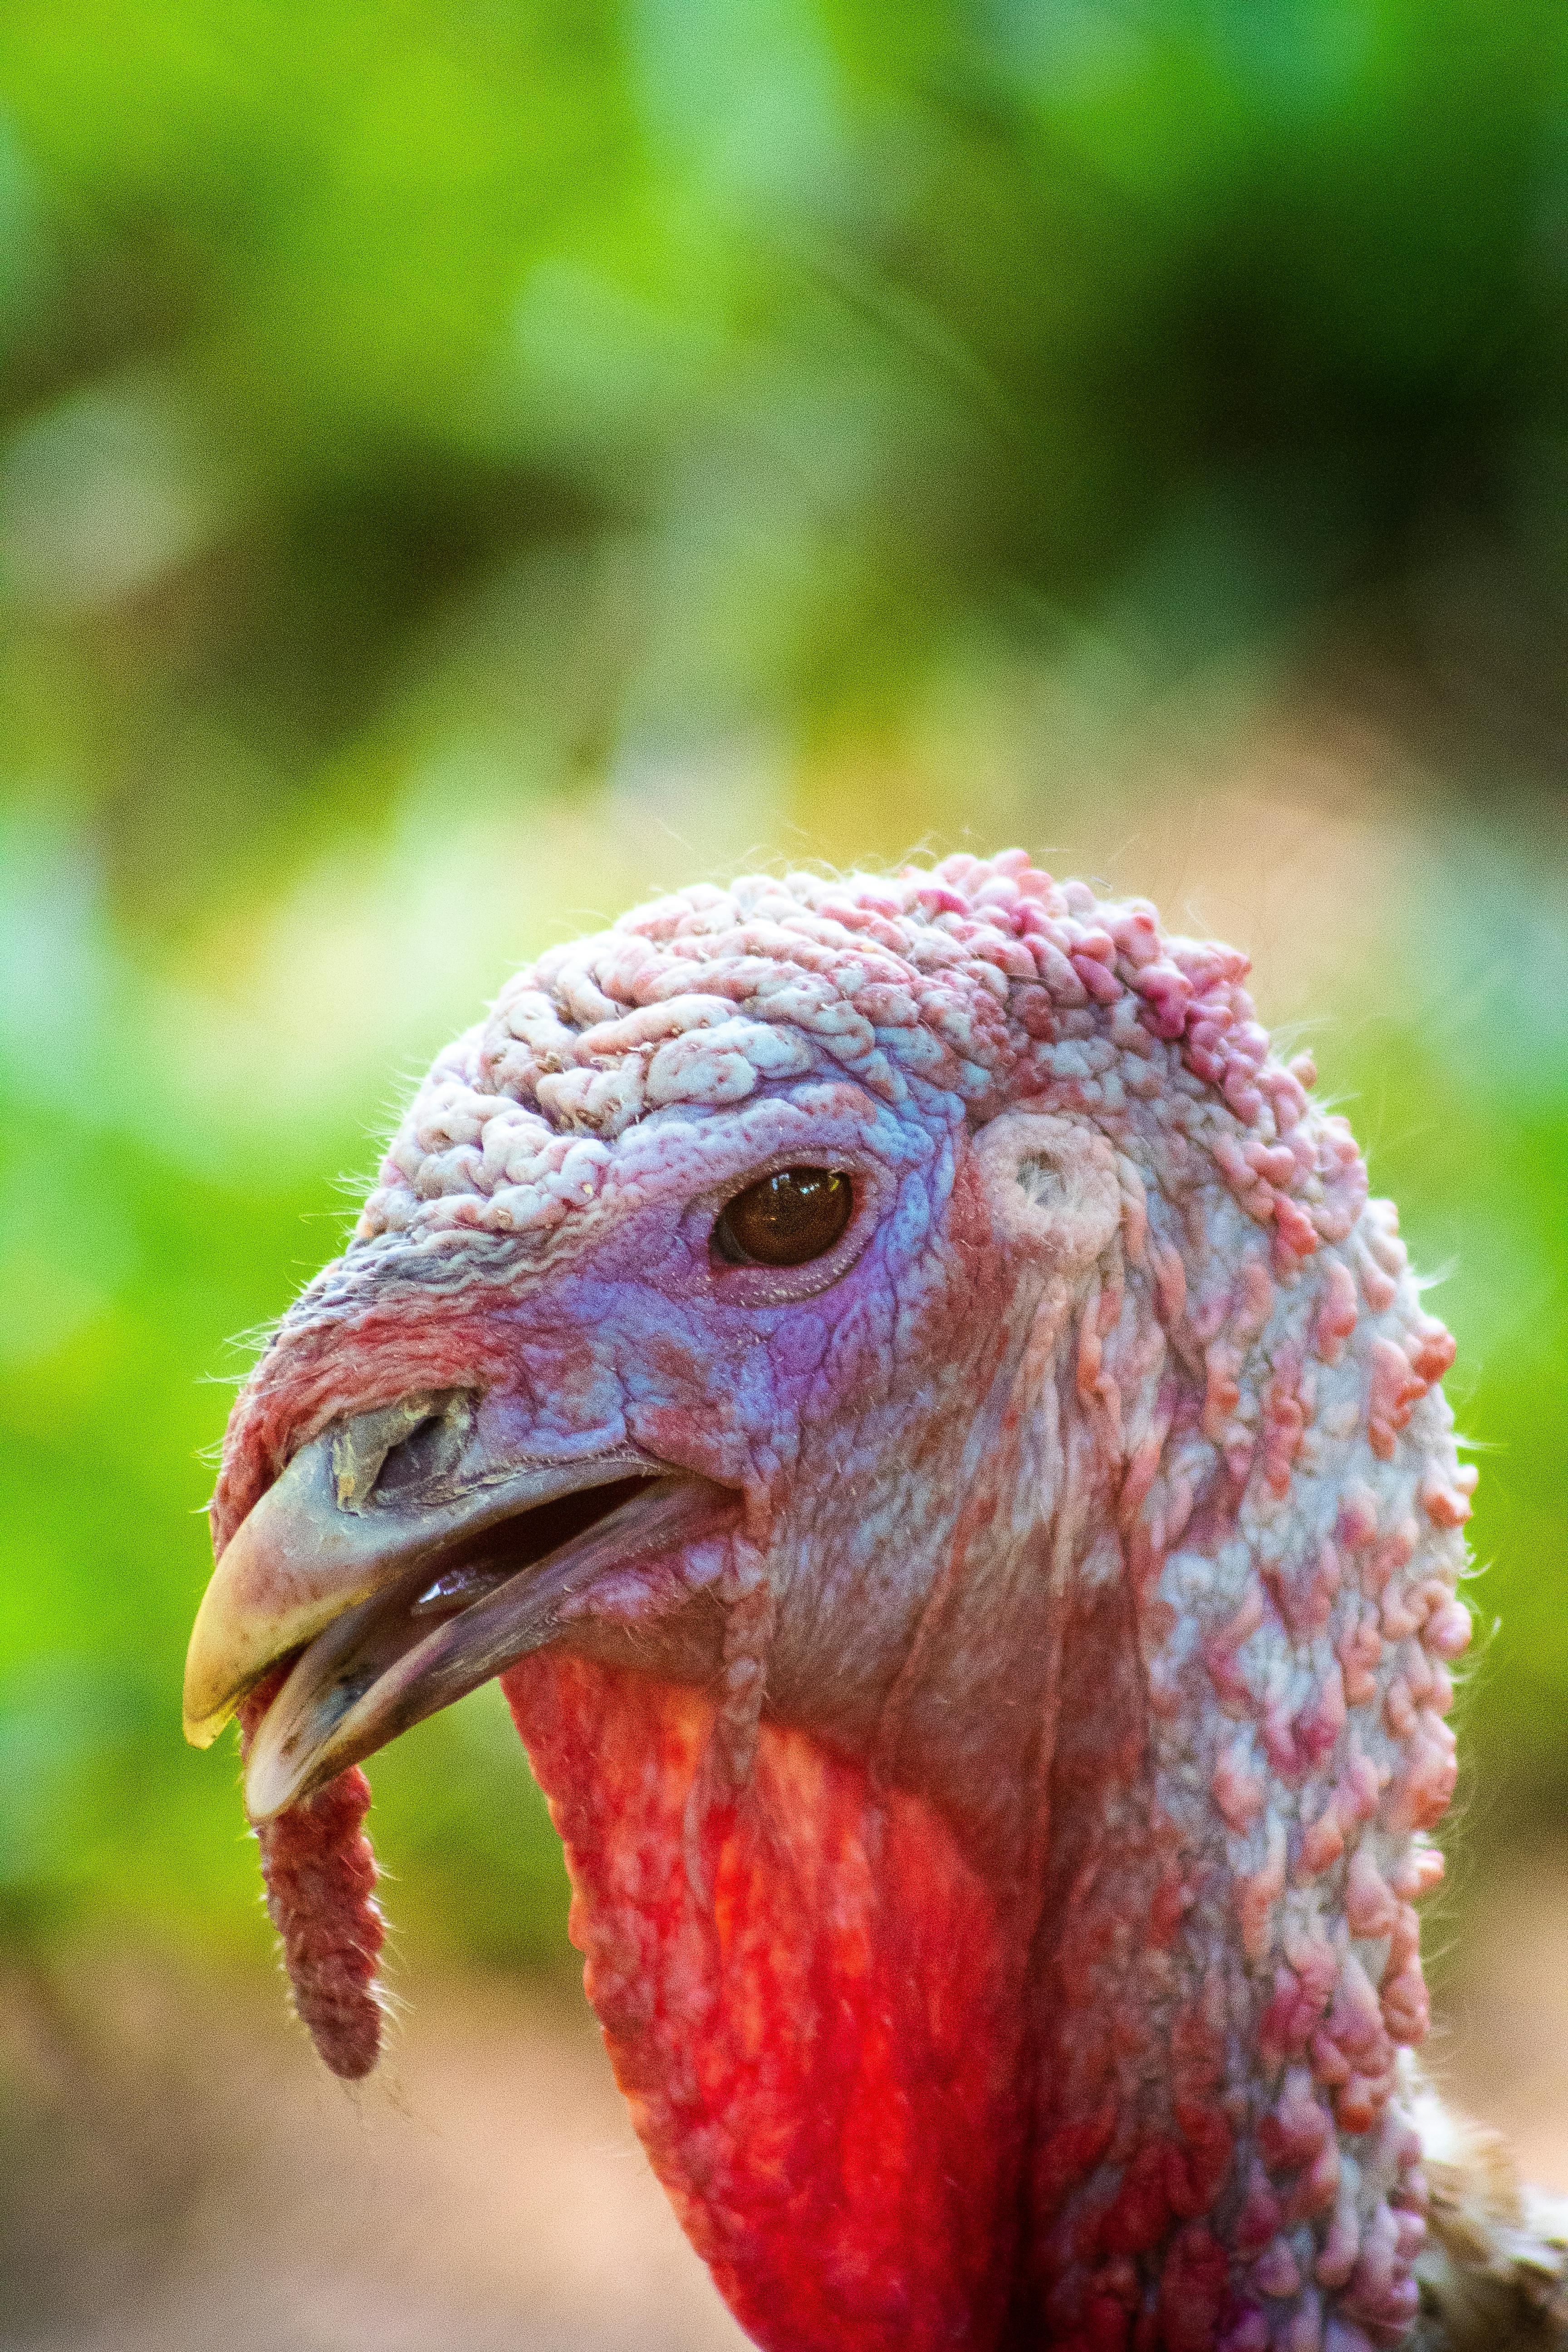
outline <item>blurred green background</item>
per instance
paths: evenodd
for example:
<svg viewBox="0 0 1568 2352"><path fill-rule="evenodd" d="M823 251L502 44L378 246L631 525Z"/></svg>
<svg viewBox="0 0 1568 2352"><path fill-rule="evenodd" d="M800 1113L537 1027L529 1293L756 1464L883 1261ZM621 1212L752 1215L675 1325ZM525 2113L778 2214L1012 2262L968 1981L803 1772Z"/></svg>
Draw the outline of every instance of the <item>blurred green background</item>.
<svg viewBox="0 0 1568 2352"><path fill-rule="evenodd" d="M1347 1104L1462 1345L1453 1393L1484 1462L1475 1532L1489 1643L1468 1704L1479 1820L1524 1818L1568 1792L1563 1360L1568 1307L1568 17L1527 0L8 0L0 47L0 1946L26 1953L96 1924L201 1948L266 1949L231 1756L193 1756L178 1738L183 1643L205 1570L206 1462L254 1335L327 1255L407 1079L526 953L658 887L760 858L869 859L1010 840L1237 937L1258 957L1259 994ZM393 1909L422 1948L509 1961L561 1949L564 1892L552 1838L493 1690L420 1730L374 1768Z"/></svg>

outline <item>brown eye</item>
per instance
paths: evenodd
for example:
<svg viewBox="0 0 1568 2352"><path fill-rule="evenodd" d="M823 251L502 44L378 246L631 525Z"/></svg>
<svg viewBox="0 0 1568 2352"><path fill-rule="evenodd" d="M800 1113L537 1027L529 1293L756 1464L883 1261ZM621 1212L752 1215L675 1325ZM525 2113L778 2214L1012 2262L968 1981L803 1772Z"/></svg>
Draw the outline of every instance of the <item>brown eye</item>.
<svg viewBox="0 0 1568 2352"><path fill-rule="evenodd" d="M854 1188L846 1174L819 1168L799 1167L781 1171L750 1186L729 1202L717 1221L713 1235L720 1253L731 1263L794 1266L824 1255L845 1232L854 1208Z"/></svg>

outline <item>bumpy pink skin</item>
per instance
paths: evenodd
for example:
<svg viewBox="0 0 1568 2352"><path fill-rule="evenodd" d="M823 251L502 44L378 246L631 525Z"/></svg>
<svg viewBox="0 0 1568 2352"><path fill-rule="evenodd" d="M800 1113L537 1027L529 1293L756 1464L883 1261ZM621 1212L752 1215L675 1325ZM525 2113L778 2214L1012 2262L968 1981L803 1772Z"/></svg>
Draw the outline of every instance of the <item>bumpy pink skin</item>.
<svg viewBox="0 0 1568 2352"><path fill-rule="evenodd" d="M723 1604L722 1719L739 1786L762 1707L935 1804L1017 1912L1026 2068L1025 2232L1011 2308L973 2340L1194 2352L1341 2352L1399 2343L1414 2317L1424 2197L1407 2059L1427 2023L1413 1903L1441 1868L1426 1842L1454 1786L1450 1667L1470 1631L1457 1589L1474 1473L1458 1466L1440 1383L1453 1343L1421 1307L1390 1206L1373 1202L1349 1128L1310 1103L1310 1066L1273 1058L1231 950L1165 937L1144 903L1103 904L1010 854L883 878L752 880L679 893L538 961L436 1066L395 1139L350 1251L299 1302L236 1412L214 1518L220 1544L294 1448L337 1414L452 1380L512 1396L539 1452L629 1435L744 1491L744 1535L667 1571ZM998 1268L973 1169L987 1122L1016 1107L1084 1124L1114 1152L1121 1218L1064 1305L1045 1276ZM685 1206L792 1159L855 1165L875 1198L876 1223L824 1307L746 1278L712 1290ZM669 1594L651 1584L606 1598L599 1616L637 1629L665 1623ZM908 2313L887 2342L944 2343ZM1007 1695L982 1736L970 1730L985 1691Z"/></svg>

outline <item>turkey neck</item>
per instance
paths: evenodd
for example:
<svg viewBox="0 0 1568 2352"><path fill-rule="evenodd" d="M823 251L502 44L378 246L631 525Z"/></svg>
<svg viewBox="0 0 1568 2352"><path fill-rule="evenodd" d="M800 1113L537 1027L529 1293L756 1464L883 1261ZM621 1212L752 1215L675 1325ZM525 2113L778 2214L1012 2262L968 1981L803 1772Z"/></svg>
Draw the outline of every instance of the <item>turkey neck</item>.
<svg viewBox="0 0 1568 2352"><path fill-rule="evenodd" d="M717 1697L663 1676L556 1654L514 1671L507 1692L566 1842L589 1989L640 2132L689 2231L745 2326L770 2352L925 2352L943 2345L1099 2352L1359 2352L1401 2342L1413 2316L1423 2193L1401 2053L1426 2026L1412 1904L1436 1863L1420 1840L1451 1787L1445 1662L1466 1638L1453 1588L1465 1499L1436 1375L1447 1360L1383 1223L1354 1234L1362 1310L1341 1256L1280 1281L1222 1232L1234 1277L1218 1301L1167 1285L1163 1335L1138 1266L1113 1266L1039 1361L1035 1335L998 1351L973 1452L932 1458L961 1500L872 1710L851 1673L820 1703L782 1673L742 1783L712 1769ZM1046 1499L1032 1518L1002 1507L1030 1492Z"/></svg>
<svg viewBox="0 0 1568 2352"><path fill-rule="evenodd" d="M986 1343L985 1404L922 1461L922 1475L966 1498L917 1607L903 1612L874 1706L862 1666L808 1683L784 1661L742 1786L715 1769L719 1706L709 1689L614 1661L601 1633L512 1670L506 1692L565 1842L587 1987L638 2130L692 2240L755 2340L780 2352L905 2352L1039 2343L1042 2287L1036 2242L1045 2223L1035 2163L1062 1926L1055 1906L1081 1888L1089 1856L1147 1761L1129 1601L1115 1579L1079 1591L1075 1556L1100 1539L1107 1493L1062 1398L1039 1398L1032 1335L1000 1327ZM1055 1492L1052 1515L1009 1513L1006 1497ZM862 1661L878 1651L868 1622L847 1648ZM817 1655L809 1626L792 1655Z"/></svg>

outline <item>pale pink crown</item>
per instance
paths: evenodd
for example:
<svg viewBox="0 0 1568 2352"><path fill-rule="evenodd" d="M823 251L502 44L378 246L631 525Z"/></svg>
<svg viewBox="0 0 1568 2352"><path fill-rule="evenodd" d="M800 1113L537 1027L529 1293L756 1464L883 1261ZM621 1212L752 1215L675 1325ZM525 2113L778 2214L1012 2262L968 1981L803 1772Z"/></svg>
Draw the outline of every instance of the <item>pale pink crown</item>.
<svg viewBox="0 0 1568 2352"><path fill-rule="evenodd" d="M507 984L489 1018L441 1054L398 1129L356 1232L360 1243L392 1233L417 1240L458 1227L504 1234L550 1229L597 1192L615 1137L647 1114L678 1106L729 1107L763 1087L816 1070L847 1074L894 1108L927 1088L956 1094L981 1120L1010 1102L1049 1095L1063 1108L1114 1112L1134 1096L1206 1148L1233 1192L1296 1255L1346 1235L1365 1195L1359 1158L1341 1121L1305 1118L1304 1075L1274 1060L1244 984L1248 961L1231 948L1165 936L1147 901L1100 902L1082 882L1058 883L1014 849L986 861L964 855L893 877L744 877L725 888L701 884L628 913L602 933L552 950Z"/></svg>

